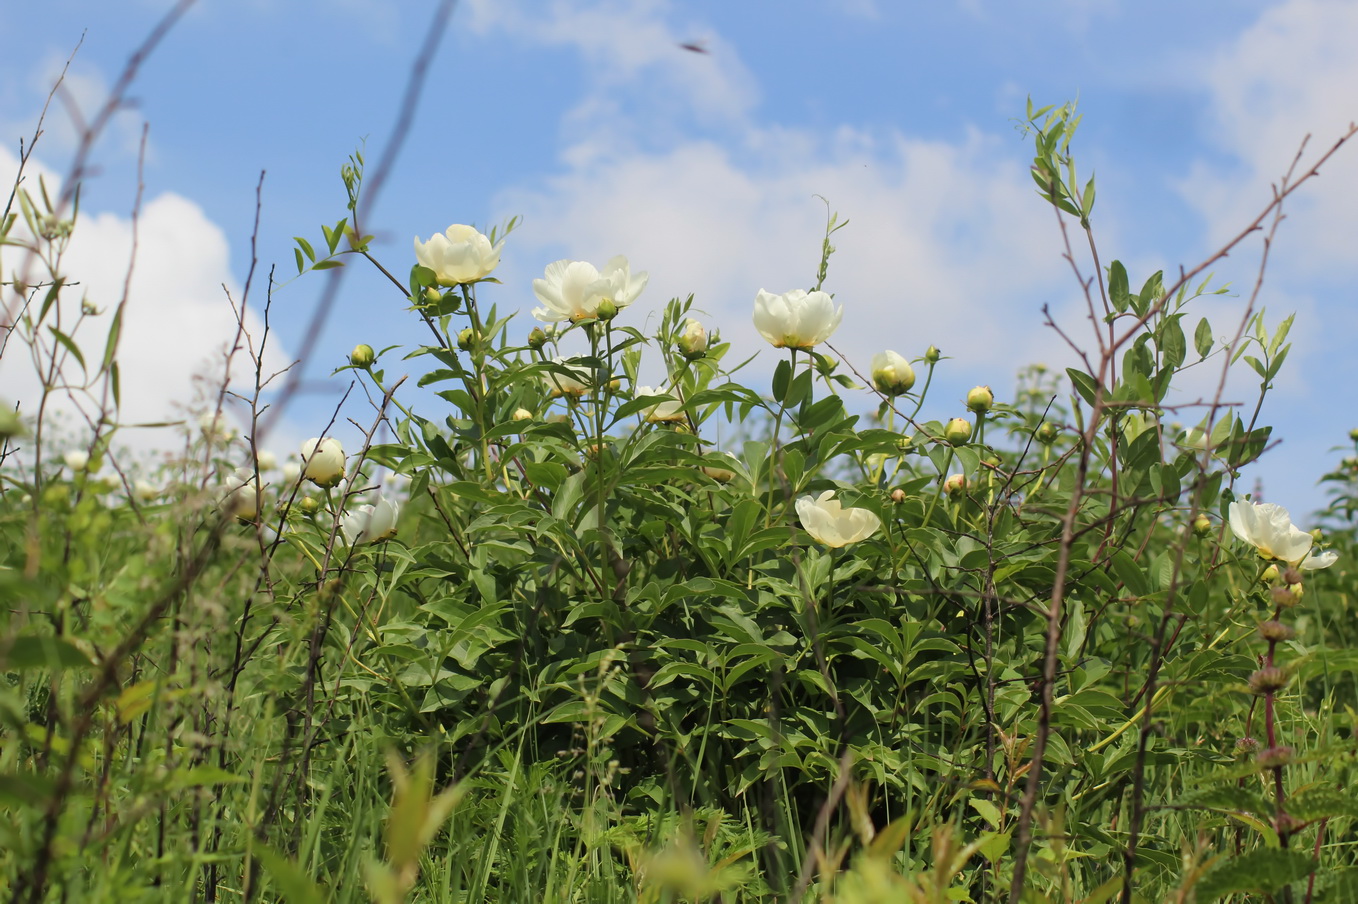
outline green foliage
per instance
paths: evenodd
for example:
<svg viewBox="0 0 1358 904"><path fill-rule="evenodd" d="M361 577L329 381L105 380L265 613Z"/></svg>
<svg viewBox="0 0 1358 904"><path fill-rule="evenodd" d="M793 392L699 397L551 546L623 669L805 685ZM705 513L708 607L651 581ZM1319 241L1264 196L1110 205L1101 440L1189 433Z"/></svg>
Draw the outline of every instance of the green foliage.
<svg viewBox="0 0 1358 904"><path fill-rule="evenodd" d="M0 879L15 901L216 898L360 901L580 900L1107 901L1131 889L1140 901L1268 894L1354 863L1344 839L1358 810L1340 790L1353 784L1355 468L1339 470L1326 543L1342 554L1331 570L1266 579L1256 550L1225 529L1240 470L1272 441L1257 408L1287 358L1290 316L1270 331L1261 311L1220 332L1189 308L1212 288L1096 264L1087 290L1093 335L1065 380L1037 365L951 436L928 394L939 354L920 350L924 386L898 396L866 396L871 381L823 348L781 351L770 380L739 376L755 350L733 348L708 327L701 350L679 347L695 299L671 299L649 335L623 309L603 320L588 312L536 335L485 299L495 279L440 286L435 271L413 263L396 299L430 343L338 369L372 400L363 448L345 462L347 482L318 491L254 458L257 435L231 439L205 423L175 462L108 481L99 467L118 460L116 396L79 467L62 464L37 416L0 446L0 588L11 603L0 627ZM5 240L49 266L16 336L81 378L46 382L47 395L115 384L119 318L96 340L69 303L52 203L18 193L29 234ZM1028 109L1038 193L1092 236L1094 182L1076 180L1074 107ZM295 248L299 276L356 254L380 268L357 224L364 158L357 152L343 169L348 215ZM1174 393L1189 368L1240 363L1261 377L1255 405L1185 404ZM232 389L256 424L269 399L260 383ZM401 500L395 539L374 528L379 498ZM839 219L829 215L815 286L824 285ZM855 514L850 528L818 509L825 493ZM1339 901L1353 874L1338 871L1320 893ZM1290 684L1262 689L1259 672L1277 666ZM81 347L105 349L93 374Z"/></svg>

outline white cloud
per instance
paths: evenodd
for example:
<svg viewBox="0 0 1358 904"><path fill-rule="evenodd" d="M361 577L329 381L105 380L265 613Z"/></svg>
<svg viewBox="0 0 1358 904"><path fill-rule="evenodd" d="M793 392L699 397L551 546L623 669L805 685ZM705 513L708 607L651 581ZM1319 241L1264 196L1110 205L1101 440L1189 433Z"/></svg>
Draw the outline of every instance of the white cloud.
<svg viewBox="0 0 1358 904"><path fill-rule="evenodd" d="M201 405L224 374L224 354L236 335L236 321L225 293L240 301L240 288L230 273L227 238L193 201L172 193L162 193L145 202L138 225L137 248L130 283L127 279L133 236L131 218L116 213L83 211L60 269L72 280L60 299L62 322L69 330L85 299L104 313L86 320L75 337L92 369L101 357L109 324L127 281L128 291L119 354L122 405L118 419L124 426L182 417L187 406ZM9 402L20 402L24 410L33 413L42 385L18 335L12 337L0 362L0 383ZM120 442L138 449L172 448L176 441L163 430L124 429L119 435ZM40 278L44 272L14 248L6 248L3 260L5 274L28 272L30 281ZM8 151L0 150L0 184L10 184L18 162ZM232 375L238 385L254 374L242 352L233 360ZM276 346L266 356L266 373L279 368L287 361ZM262 321L253 310L246 315L246 329L257 338L263 334ZM15 306L15 295L6 288L3 299L10 309L3 315L6 323ZM86 399L77 405L87 416L97 411L97 402ZM84 422L69 402L62 405L77 425ZM71 362L66 372L70 380L79 381L80 368ZM28 171L29 187L36 184L36 171ZM56 178L47 173L49 190L55 190Z"/></svg>
<svg viewBox="0 0 1358 904"><path fill-rule="evenodd" d="M1271 197L1270 185L1277 183L1293 160L1304 136L1311 135L1305 159L1314 161L1358 116L1358 56L1352 52L1352 37L1358 33L1358 6L1346 0L1287 0L1264 12L1252 26L1210 58L1205 71L1213 127L1208 131L1220 149L1236 158L1236 167L1201 160L1181 186L1183 194L1208 222L1211 241L1221 244L1258 213ZM1355 235L1358 231L1358 169L1357 148L1344 148L1318 179L1287 203L1290 220L1281 233L1288 257L1306 267L1353 267Z"/></svg>
<svg viewBox="0 0 1358 904"><path fill-rule="evenodd" d="M820 194L849 226L837 235L828 288L846 305L846 320L834 344L861 364L885 346L918 356L932 343L985 371L966 380L1004 384L1044 338L1038 310L1049 294L1059 303L1071 289L1051 211L1032 193L1024 147L1007 128L998 137L973 130L957 141L925 141L894 130L865 131L845 126L830 134L755 121L750 76L731 48L715 38L712 57L726 63L707 72L708 80L675 82L696 109L720 99L728 119L719 137L699 138L688 131L662 143L630 139L646 132L652 112L630 95L671 83L680 64L708 62L702 55L670 52L682 32L666 24L669 6L657 0L594 3L582 13L559 3L535 4L536 18L523 5L482 2L473 3L477 25L578 47L590 81L585 101L569 113L558 175L502 193L496 202L501 214L524 214L526 224L514 236L516 261L539 260L537 266L504 267L506 282L524 286L550 258L563 254L600 263L619 252L652 275L642 308L693 293L729 338L751 352L763 346L749 322L751 301L760 287L779 292L814 283L826 213ZM601 47L626 50L601 55Z"/></svg>
<svg viewBox="0 0 1358 904"><path fill-rule="evenodd" d="M620 252L651 274L648 305L693 292L730 338L752 351L762 345L748 320L757 289L780 292L814 283L826 213L818 193L850 224L836 235L828 287L848 311L836 345L862 363L886 344L906 354L921 354L930 343L987 369L986 378L1003 382L1027 359L1039 325L1037 293L1068 288L1051 215L1026 187L1021 155L995 139L975 132L960 144L914 140L896 133L876 138L846 129L823 145L803 133L772 130L753 135L754 150L743 159L709 142L692 142L665 154L629 154L591 161L553 180L544 190L510 192L499 201L505 212L524 212L526 224L515 241L543 247L567 235L566 255L600 261Z"/></svg>

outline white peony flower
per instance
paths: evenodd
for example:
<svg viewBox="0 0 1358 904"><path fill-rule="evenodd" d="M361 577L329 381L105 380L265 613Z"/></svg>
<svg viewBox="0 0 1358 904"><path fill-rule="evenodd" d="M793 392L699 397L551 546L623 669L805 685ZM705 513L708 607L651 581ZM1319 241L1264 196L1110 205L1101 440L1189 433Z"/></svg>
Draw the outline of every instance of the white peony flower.
<svg viewBox="0 0 1358 904"><path fill-rule="evenodd" d="M396 535L396 526L399 514L399 504L379 496L374 504L365 504L356 507L344 515L341 527L347 541L352 545L366 544L386 540Z"/></svg>
<svg viewBox="0 0 1358 904"><path fill-rule="evenodd" d="M205 439L211 443L215 442L220 443L230 442L237 434L222 412L210 412L201 416L199 422L200 429Z"/></svg>
<svg viewBox="0 0 1358 904"><path fill-rule="evenodd" d="M1267 559L1277 559L1306 570L1311 570L1328 567L1337 561L1338 555L1333 551L1311 554L1314 537L1293 524L1286 509L1278 504L1254 502L1231 502L1228 511L1230 528L1237 537L1256 547L1260 555Z"/></svg>
<svg viewBox="0 0 1358 904"><path fill-rule="evenodd" d="M829 338L840 324L843 314L842 304L837 310L830 296L822 291L808 292L801 290L794 290L778 296L762 289L756 295L753 323L760 334L775 347L809 349Z"/></svg>
<svg viewBox="0 0 1358 904"><path fill-rule="evenodd" d="M871 376L876 388L885 395L894 396L910 391L915 382L915 375L913 369L907 360L894 351L888 350L874 355L871 361Z"/></svg>
<svg viewBox="0 0 1358 904"><path fill-rule="evenodd" d="M415 254L419 265L434 271L439 285L450 286L474 282L487 276L497 267L504 240L493 246L485 235L468 225L453 224L442 234L435 234L425 243L416 236L414 242Z"/></svg>
<svg viewBox="0 0 1358 904"><path fill-rule="evenodd" d="M578 321L597 317L601 303L608 300L617 310L631 304L648 283L648 273L644 271L633 276L626 258L620 255L609 260L602 270L596 270L592 264L583 261L559 260L547 265L543 278L533 280L533 292L544 305L532 311L534 317L545 322Z"/></svg>
<svg viewBox="0 0 1358 904"><path fill-rule="evenodd" d="M343 480L345 473L346 457L339 441L331 437L309 439L301 446L301 455L304 467L302 475L320 487L327 488L336 486Z"/></svg>
<svg viewBox="0 0 1358 904"><path fill-rule="evenodd" d="M67 467L76 472L83 471L88 467L90 455L84 450L71 450L64 454L63 459Z"/></svg>
<svg viewBox="0 0 1358 904"><path fill-rule="evenodd" d="M579 398L590 390L591 372L589 368L582 365L568 364L564 358L558 356L553 358L552 362L565 369L568 373L552 372L543 373L543 379L551 395L556 396L568 396Z"/></svg>
<svg viewBox="0 0 1358 904"><path fill-rule="evenodd" d="M227 485L227 491L220 501L220 507L225 513L242 521L251 522L258 518L261 488L253 469L241 468L235 471L232 479Z"/></svg>
<svg viewBox="0 0 1358 904"><path fill-rule="evenodd" d="M660 401L644 410L643 414L648 422L656 423L665 422L682 422L687 418L682 410L682 403L676 400ZM667 395L661 391L648 386L638 386L633 396L637 399Z"/></svg>
<svg viewBox="0 0 1358 904"><path fill-rule="evenodd" d="M880 520L877 515L867 509L857 508L843 508L841 503L834 498L834 490L826 490L817 497L804 496L797 500L796 509L804 529L816 540L834 549L868 538L880 528Z"/></svg>

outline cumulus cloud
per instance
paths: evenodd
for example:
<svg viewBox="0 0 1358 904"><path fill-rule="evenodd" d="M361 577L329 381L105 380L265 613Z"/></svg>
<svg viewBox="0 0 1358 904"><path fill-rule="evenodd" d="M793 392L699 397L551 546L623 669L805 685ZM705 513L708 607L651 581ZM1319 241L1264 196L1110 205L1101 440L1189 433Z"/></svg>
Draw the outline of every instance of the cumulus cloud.
<svg viewBox="0 0 1358 904"><path fill-rule="evenodd" d="M589 80L583 102L568 114L557 174L505 191L496 201L502 215L524 214L525 224L515 235L517 262L565 256L601 262L620 252L652 276L640 309L692 293L728 338L752 352L764 346L749 321L756 290L782 291L814 284L828 208L850 224L838 234L827 287L848 311L835 346L860 364L885 346L918 356L932 343L985 371L957 379L1005 385L1037 349L1059 358L1061 351L1039 323L1042 302L1068 308L1073 285L1060 256L1059 238L1050 209L1034 196L1026 167L1027 150L1006 127L1000 136L973 129L955 141L922 140L895 129L867 130L844 126L829 134L758 120L757 89L734 49L714 38L712 57L726 67L708 67L703 80L676 76L690 61L705 65L707 57L671 51L692 29L673 24L673 6L658 0L582 4L474 2L477 28L500 28L529 41L548 41L577 48ZM649 108L628 96L660 85L677 92L687 110L720 109L726 117L718 134L697 137L690 131L661 143L631 137L648 134ZM510 285L523 284L539 273L505 267L502 274Z"/></svg>
<svg viewBox="0 0 1358 904"><path fill-rule="evenodd" d="M1209 57L1204 74L1209 93L1210 136L1220 150L1234 158L1234 166L1205 160L1198 163L1180 189L1207 221L1212 242L1223 242L1270 199L1270 185L1277 183L1293 160L1304 136L1311 135L1305 160L1314 160L1358 118L1358 56L1352 52L1352 36L1358 33L1358 6L1345 0L1287 0L1265 11L1253 25ZM1358 195L1358 166L1342 157L1332 162L1319 180L1288 204L1292 219L1283 230L1287 256L1308 268L1342 266L1351 271L1358 218L1352 199Z"/></svg>
<svg viewBox="0 0 1358 904"><path fill-rule="evenodd" d="M240 302L240 288L230 273L227 238L196 203L168 191L150 198L141 210L134 258L132 220L123 214L82 210L60 270L70 279L58 302L61 324L82 348L90 370L97 368L114 310L127 291L118 357L121 374L121 399L119 440L133 449L173 448L175 440L162 430L134 429L134 425L182 418L187 408L214 404L238 326L226 294ZM8 339L0 364L0 382L9 403L17 402L32 414L43 386L28 348L18 331ZM29 283L45 278L45 269L19 249L11 246L0 260L6 275L25 274ZM98 395L77 391L57 402L77 426L99 411ZM231 378L238 384L253 378L253 370L243 352L232 360ZM19 161L0 149L0 182L10 185ZM7 326L20 306L14 292L5 288L3 321ZM275 346L265 356L266 373L281 368L287 361ZM245 318L246 331L257 339L263 335L263 323L253 310ZM68 358L64 371L69 384L84 385L80 366ZM102 312L85 318L75 330L83 302ZM27 170L25 186L35 190L39 168ZM49 191L55 192L57 178L45 172ZM53 348L51 333L43 334L42 347Z"/></svg>

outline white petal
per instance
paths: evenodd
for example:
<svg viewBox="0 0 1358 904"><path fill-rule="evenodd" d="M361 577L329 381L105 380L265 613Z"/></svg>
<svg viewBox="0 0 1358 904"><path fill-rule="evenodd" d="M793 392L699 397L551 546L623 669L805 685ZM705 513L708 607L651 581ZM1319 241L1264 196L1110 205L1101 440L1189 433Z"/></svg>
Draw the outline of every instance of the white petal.
<svg viewBox="0 0 1358 904"><path fill-rule="evenodd" d="M1339 558L1338 553L1332 550L1328 550L1311 555L1300 563L1300 568L1304 570L1314 570L1327 568L1334 564Z"/></svg>

